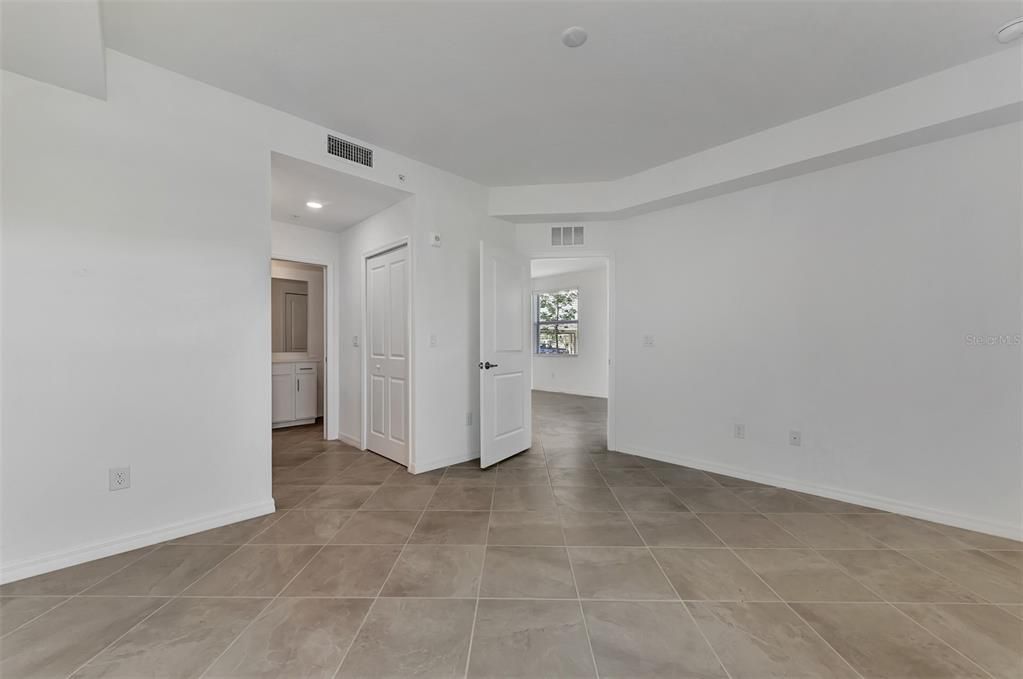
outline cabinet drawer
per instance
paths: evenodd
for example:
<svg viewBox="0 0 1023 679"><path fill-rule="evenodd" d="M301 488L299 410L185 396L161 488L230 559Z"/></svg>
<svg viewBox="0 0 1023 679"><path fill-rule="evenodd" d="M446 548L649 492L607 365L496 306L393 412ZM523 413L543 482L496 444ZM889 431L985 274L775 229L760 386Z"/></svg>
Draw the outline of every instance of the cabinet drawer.
<svg viewBox="0 0 1023 679"><path fill-rule="evenodd" d="M300 374L315 374L317 367L316 363L294 363L295 373Z"/></svg>
<svg viewBox="0 0 1023 679"><path fill-rule="evenodd" d="M295 364L287 363L274 363L272 366L272 375L289 375L294 374Z"/></svg>

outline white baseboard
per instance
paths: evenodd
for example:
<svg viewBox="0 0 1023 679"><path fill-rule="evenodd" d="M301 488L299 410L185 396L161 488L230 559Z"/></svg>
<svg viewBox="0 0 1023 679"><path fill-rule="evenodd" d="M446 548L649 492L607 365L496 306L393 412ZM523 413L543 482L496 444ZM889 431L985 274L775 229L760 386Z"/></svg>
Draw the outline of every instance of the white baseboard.
<svg viewBox="0 0 1023 679"><path fill-rule="evenodd" d="M444 467L469 461L480 458L480 453L477 451L430 460L421 465L418 465L413 469L408 470L413 474L423 473Z"/></svg>
<svg viewBox="0 0 1023 679"><path fill-rule="evenodd" d="M581 396L595 398L608 398L608 393L601 393L582 391L566 391L550 389L534 388L531 390L546 393Z"/></svg>
<svg viewBox="0 0 1023 679"><path fill-rule="evenodd" d="M243 506L232 510L212 514L189 520L165 525L151 530L143 531L102 542L49 553L42 556L0 565L0 585L29 577L162 542L168 540L268 514L275 512L275 505L272 498L266 501Z"/></svg>
<svg viewBox="0 0 1023 679"><path fill-rule="evenodd" d="M683 455L651 450L625 444L617 447L618 451L644 457L767 484L904 515L941 524L1016 540L1023 540L1023 532L1019 526L970 515L962 514L856 491L850 491L763 473L755 472L710 461L688 457Z"/></svg>
<svg viewBox="0 0 1023 679"><path fill-rule="evenodd" d="M356 437L340 432L338 432L337 440L357 448L362 449L362 445L360 440Z"/></svg>

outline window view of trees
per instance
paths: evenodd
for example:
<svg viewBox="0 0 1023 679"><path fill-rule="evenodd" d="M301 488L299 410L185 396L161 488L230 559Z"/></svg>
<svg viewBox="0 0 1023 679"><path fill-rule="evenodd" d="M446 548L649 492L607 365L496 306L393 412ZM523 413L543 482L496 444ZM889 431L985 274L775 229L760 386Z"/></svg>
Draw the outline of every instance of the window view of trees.
<svg viewBox="0 0 1023 679"><path fill-rule="evenodd" d="M552 354L573 355L577 354L578 318L578 289L539 293L536 297L536 332L535 341L537 354Z"/></svg>

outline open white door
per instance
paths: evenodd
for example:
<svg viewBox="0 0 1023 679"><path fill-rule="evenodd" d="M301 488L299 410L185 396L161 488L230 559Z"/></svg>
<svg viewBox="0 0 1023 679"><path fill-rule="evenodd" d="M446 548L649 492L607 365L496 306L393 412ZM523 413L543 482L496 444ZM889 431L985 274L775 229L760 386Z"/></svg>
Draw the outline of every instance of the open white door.
<svg viewBox="0 0 1023 679"><path fill-rule="evenodd" d="M481 241L480 286L480 335L481 467L488 467L531 446L531 378L530 263L528 258L518 253L489 246Z"/></svg>

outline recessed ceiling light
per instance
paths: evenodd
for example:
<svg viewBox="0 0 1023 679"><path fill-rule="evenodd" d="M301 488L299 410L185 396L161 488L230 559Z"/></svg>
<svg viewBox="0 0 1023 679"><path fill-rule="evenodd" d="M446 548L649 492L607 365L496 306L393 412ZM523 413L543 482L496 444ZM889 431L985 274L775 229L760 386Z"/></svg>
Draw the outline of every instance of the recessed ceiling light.
<svg viewBox="0 0 1023 679"><path fill-rule="evenodd" d="M996 37L999 42L1005 44L1020 38L1023 34L1023 17L1019 17L1000 27L996 33Z"/></svg>
<svg viewBox="0 0 1023 679"><path fill-rule="evenodd" d="M562 34L562 41L565 46L571 48L575 48L584 44L588 37L587 31L583 28L578 26L574 26L566 29Z"/></svg>
<svg viewBox="0 0 1023 679"><path fill-rule="evenodd" d="M314 201L308 201L306 204L307 207L313 209L319 209L323 207L322 203L321 203Z"/></svg>

